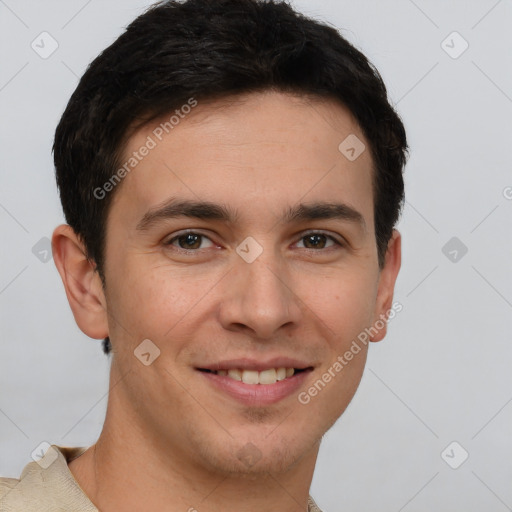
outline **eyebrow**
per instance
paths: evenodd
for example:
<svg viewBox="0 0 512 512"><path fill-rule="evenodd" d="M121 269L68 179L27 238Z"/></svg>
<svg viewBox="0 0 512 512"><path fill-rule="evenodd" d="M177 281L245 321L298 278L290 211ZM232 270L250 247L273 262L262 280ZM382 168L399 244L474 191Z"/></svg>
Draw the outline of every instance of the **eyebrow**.
<svg viewBox="0 0 512 512"><path fill-rule="evenodd" d="M184 217L205 220L215 220L235 225L239 218L238 210L232 210L223 205L207 201L179 200L172 198L162 204L146 212L135 228L139 231L146 231L161 220ZM363 215L351 206L343 203L317 202L313 203L301 203L284 211L282 218L283 223L297 223L305 221L337 219L353 223L366 230L366 223Z"/></svg>

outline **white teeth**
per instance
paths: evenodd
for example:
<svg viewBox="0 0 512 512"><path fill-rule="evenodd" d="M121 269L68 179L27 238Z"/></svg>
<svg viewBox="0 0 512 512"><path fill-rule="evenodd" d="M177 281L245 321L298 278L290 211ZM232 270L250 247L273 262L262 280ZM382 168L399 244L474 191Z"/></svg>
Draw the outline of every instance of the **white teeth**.
<svg viewBox="0 0 512 512"><path fill-rule="evenodd" d="M220 370L213 372L221 376L227 376L235 380L244 382L244 383L253 385L258 384L266 385L267 384L273 384L286 378L293 376L295 372L294 368L288 368L281 367L277 368L271 368L260 372L253 370L229 369L231 370Z"/></svg>
<svg viewBox="0 0 512 512"><path fill-rule="evenodd" d="M277 369L276 376L277 381L280 381L286 378L286 368L282 367L281 367Z"/></svg>
<svg viewBox="0 0 512 512"><path fill-rule="evenodd" d="M228 370L228 376L233 379L236 380L241 381L242 379L242 373L240 370L236 369L232 369Z"/></svg>
<svg viewBox="0 0 512 512"><path fill-rule="evenodd" d="M242 373L242 382L243 382L247 384L258 384L259 382L259 378L258 371L246 370L245 369Z"/></svg>
<svg viewBox="0 0 512 512"><path fill-rule="evenodd" d="M259 383L262 384L272 384L276 382L277 380L276 370L274 369L268 369L270 370L266 370L259 373Z"/></svg>

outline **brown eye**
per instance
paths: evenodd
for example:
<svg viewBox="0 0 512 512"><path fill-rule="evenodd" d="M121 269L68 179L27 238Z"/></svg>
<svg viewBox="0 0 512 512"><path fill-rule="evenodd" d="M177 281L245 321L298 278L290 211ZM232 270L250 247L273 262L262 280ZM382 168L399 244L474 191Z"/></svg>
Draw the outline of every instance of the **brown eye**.
<svg viewBox="0 0 512 512"><path fill-rule="evenodd" d="M199 233L193 232L187 232L176 236L168 240L165 244L167 246L171 246L175 247L179 249L188 250L196 250L205 247L201 247L203 240L210 240L205 235ZM209 244L213 245L211 242L211 240Z"/></svg>
<svg viewBox="0 0 512 512"><path fill-rule="evenodd" d="M312 232L314 233L309 233L303 236L301 239L306 249L322 249L329 248L335 245L341 246L344 245L333 237L319 232ZM332 241L331 245L327 246L328 241Z"/></svg>
<svg viewBox="0 0 512 512"><path fill-rule="evenodd" d="M187 235L182 235L177 238L178 243L181 248L188 249L196 249L200 247L201 243L201 235L193 234L185 234Z"/></svg>
<svg viewBox="0 0 512 512"><path fill-rule="evenodd" d="M314 234L312 235L308 235L304 237L303 238L305 247L308 248L324 248L325 246L327 237L324 235L318 234Z"/></svg>

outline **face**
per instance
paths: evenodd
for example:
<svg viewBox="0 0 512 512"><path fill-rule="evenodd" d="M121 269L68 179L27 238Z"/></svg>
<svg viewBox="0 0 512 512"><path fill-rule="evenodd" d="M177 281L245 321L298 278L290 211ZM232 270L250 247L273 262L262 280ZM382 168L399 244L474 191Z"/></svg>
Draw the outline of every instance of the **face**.
<svg viewBox="0 0 512 512"><path fill-rule="evenodd" d="M389 306L397 268L396 260L379 271L373 219L372 162L368 149L352 162L337 147L351 133L370 146L348 111L337 103L319 100L312 103L281 93L249 94L236 103L199 104L160 140L153 134L160 120L134 134L125 150L126 161L151 138L156 144L118 186L108 215L105 267L108 326L114 354L111 370L121 377L117 395L128 425L151 437L153 444L212 471L252 473L285 471L311 450L347 407L361 379L368 347L364 346L342 370L333 372L333 366L366 327L370 327ZM331 369L331 378L305 401L304 394ZM146 364L135 355L143 339Z"/></svg>

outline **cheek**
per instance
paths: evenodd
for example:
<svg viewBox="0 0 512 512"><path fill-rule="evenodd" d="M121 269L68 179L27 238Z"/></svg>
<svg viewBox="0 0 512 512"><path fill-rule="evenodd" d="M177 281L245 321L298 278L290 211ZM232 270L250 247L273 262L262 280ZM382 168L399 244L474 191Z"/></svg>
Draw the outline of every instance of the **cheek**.
<svg viewBox="0 0 512 512"><path fill-rule="evenodd" d="M183 321L194 315L195 308L218 279L214 275L202 276L187 269L178 270L164 263L157 266L151 266L141 267L139 258L133 258L129 264L120 266L117 272L113 275L109 307L125 329L121 336L126 337L127 332L134 338L134 342L147 338L163 344L170 334L179 332Z"/></svg>
<svg viewBox="0 0 512 512"><path fill-rule="evenodd" d="M329 277L315 282L314 286L301 286L302 292L297 295L305 297L304 301L314 312L330 329L330 336L335 344L344 344L366 327L372 321L377 293L377 277L372 275L366 268L360 271L352 268L350 270L333 273Z"/></svg>

